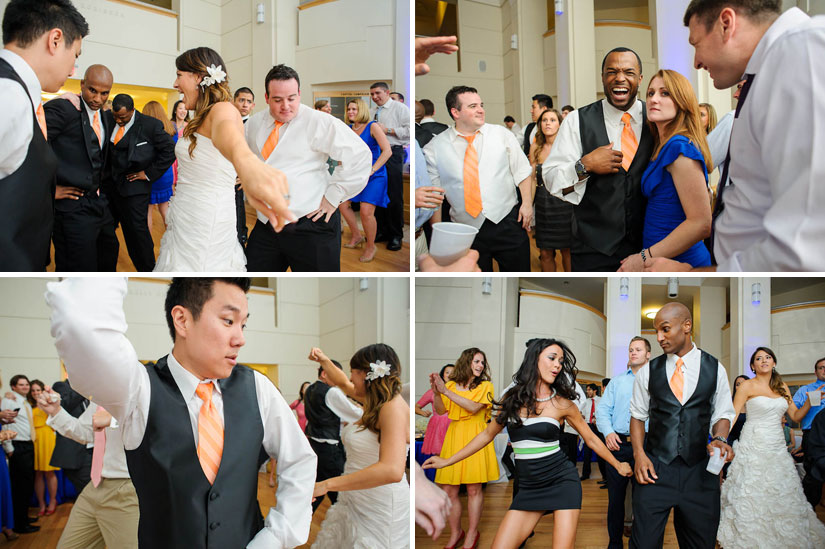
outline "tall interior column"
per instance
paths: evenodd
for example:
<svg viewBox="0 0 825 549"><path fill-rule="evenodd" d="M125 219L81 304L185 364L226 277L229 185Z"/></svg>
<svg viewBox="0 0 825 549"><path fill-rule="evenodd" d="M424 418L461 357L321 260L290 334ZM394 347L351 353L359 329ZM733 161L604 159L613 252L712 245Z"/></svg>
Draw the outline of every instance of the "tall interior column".
<svg viewBox="0 0 825 549"><path fill-rule="evenodd" d="M564 15L555 15L558 95L560 105L570 104L579 107L596 101L597 77L599 67L596 66L595 53L595 33L594 4L593 0L564 0Z"/></svg>
<svg viewBox="0 0 825 549"><path fill-rule="evenodd" d="M641 333L641 293L642 277L610 277L606 279L604 308L607 319L606 326L606 355L607 361L605 375L611 378L621 374L627 370L628 348L630 340ZM622 286L626 283L626 289Z"/></svg>

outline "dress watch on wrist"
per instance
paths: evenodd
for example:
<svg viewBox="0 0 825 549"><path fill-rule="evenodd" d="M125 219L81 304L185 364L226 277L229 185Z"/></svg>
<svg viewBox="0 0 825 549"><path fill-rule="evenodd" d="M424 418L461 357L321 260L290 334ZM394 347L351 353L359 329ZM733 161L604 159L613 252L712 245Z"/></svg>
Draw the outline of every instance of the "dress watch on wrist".
<svg viewBox="0 0 825 549"><path fill-rule="evenodd" d="M727 438L720 436L714 436L711 441L718 440L725 444L728 444L728 442Z"/></svg>
<svg viewBox="0 0 825 549"><path fill-rule="evenodd" d="M580 159L576 161L575 168L576 172L579 177L586 177L589 175L583 164L581 159Z"/></svg>

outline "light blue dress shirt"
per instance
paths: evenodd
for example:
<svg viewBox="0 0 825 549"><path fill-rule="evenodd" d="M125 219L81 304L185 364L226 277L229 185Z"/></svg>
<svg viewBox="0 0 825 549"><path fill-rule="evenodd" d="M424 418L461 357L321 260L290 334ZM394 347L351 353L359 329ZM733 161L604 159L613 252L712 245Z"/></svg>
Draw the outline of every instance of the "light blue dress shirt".
<svg viewBox="0 0 825 549"><path fill-rule="evenodd" d="M801 387L797 391L794 395L793 400L794 404L799 408L803 406L807 398L807 392L816 390L825 385L824 381L817 381ZM806 430L811 429L811 425L816 414L825 407L825 400L823 403L816 407L812 406L809 411L804 417L801 422L801 429Z"/></svg>
<svg viewBox="0 0 825 549"><path fill-rule="evenodd" d="M613 432L624 435L630 435L630 403L636 376L629 367L626 372L611 379L596 409L596 424L600 432L605 436ZM645 433L647 430L649 421L645 421Z"/></svg>
<svg viewBox="0 0 825 549"><path fill-rule="evenodd" d="M417 141L413 140L415 147L415 188L430 186L431 182L427 170L426 160L422 150ZM415 208L415 228L418 229L427 221L431 218L435 210L426 208Z"/></svg>

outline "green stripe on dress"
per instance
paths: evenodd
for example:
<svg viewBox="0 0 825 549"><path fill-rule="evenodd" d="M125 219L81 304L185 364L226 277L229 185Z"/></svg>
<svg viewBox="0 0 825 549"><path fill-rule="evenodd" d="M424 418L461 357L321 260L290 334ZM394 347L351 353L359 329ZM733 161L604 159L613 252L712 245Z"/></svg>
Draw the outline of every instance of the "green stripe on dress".
<svg viewBox="0 0 825 549"><path fill-rule="evenodd" d="M555 445L542 447L532 448L521 448L513 447L513 452L516 454L536 454L550 451L558 449L560 445L556 444Z"/></svg>

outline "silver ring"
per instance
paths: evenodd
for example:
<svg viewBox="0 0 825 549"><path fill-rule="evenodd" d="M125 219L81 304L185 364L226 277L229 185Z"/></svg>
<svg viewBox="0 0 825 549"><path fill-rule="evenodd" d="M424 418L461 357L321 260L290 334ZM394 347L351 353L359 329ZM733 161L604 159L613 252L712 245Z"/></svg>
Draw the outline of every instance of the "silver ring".
<svg viewBox="0 0 825 549"><path fill-rule="evenodd" d="M290 199L290 195L288 194L283 194L283 196L285 200L289 200Z"/></svg>

